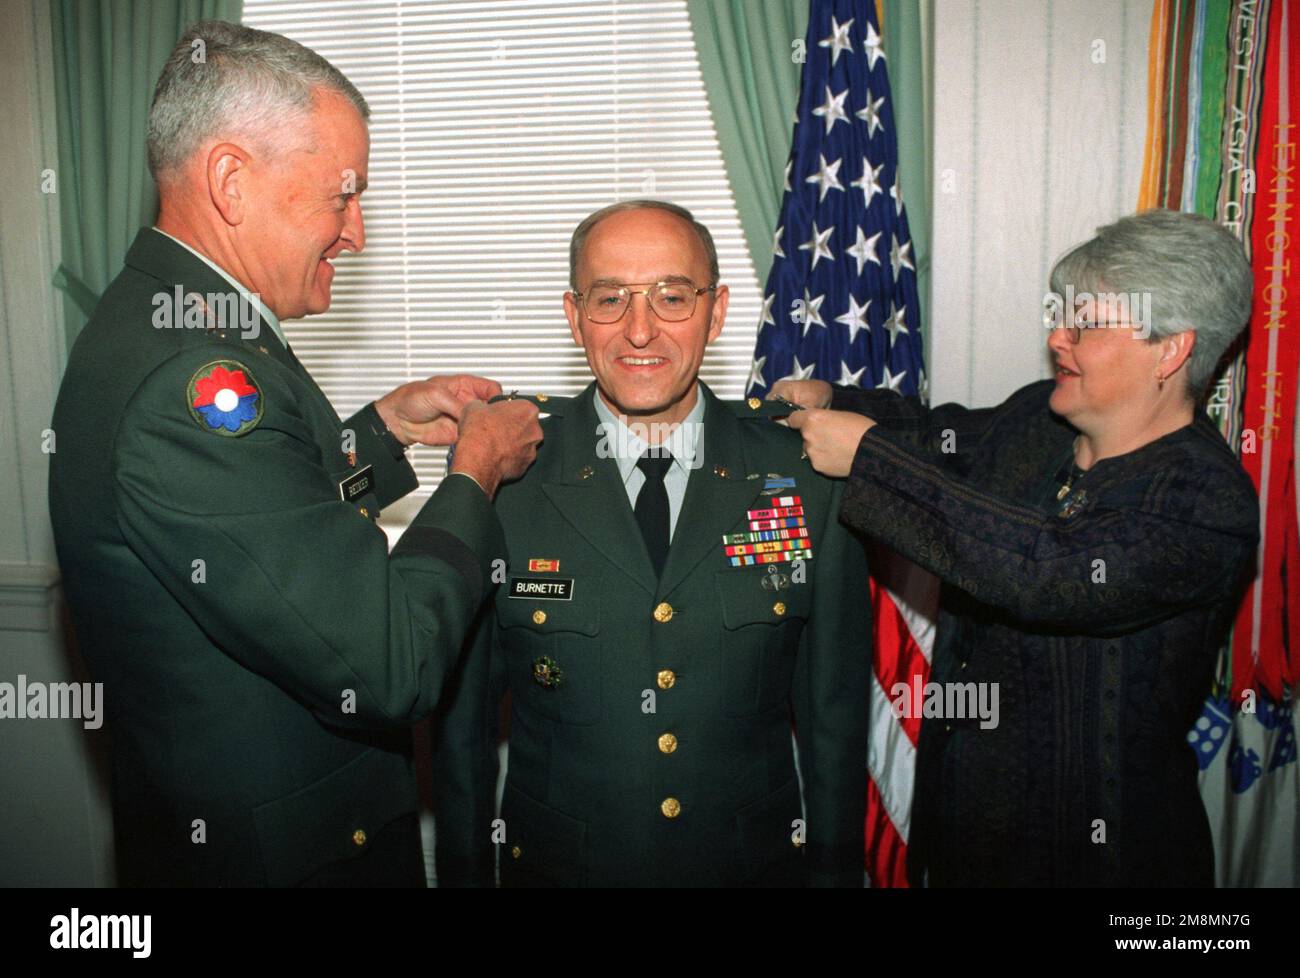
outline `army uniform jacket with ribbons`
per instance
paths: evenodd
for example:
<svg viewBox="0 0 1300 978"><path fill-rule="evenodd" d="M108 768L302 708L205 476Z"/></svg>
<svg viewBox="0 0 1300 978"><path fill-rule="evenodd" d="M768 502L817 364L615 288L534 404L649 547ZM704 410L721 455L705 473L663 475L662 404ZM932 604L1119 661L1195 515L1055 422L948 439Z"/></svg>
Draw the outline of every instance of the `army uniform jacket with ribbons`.
<svg viewBox="0 0 1300 978"><path fill-rule="evenodd" d="M601 451L593 385L575 398L543 401L545 438L536 463L520 481L501 488L495 505L506 532L509 568L435 719L434 758L438 885L493 885L494 848L499 848L500 882L507 886L697 886L783 884L862 885L870 627L865 558L859 541L837 519L843 484L818 477L803 458L799 435L767 418L775 404L721 402L701 383L705 407L700 465L691 472L662 577L657 580L614 458ZM508 768L499 822L494 821L500 701L510 691ZM802 800L791 729L797 729ZM802 565L785 557L804 552Z"/></svg>
<svg viewBox="0 0 1300 978"><path fill-rule="evenodd" d="M218 314L231 284L175 241L143 229L72 351L53 416L57 449L51 458L49 506L78 646L103 689L114 760L112 789L120 883L164 885L291 885L322 877L337 882L421 882L418 830L402 846L375 847L376 835L400 820L414 827L417 799L406 726L431 711L485 593L491 560L504 551L499 522L484 494L468 478L448 478L421 510L391 555L375 519L381 508L416 487L415 475L371 405L345 421L264 321L256 337ZM157 313L180 289L192 314L187 324Z"/></svg>
<svg viewBox="0 0 1300 978"><path fill-rule="evenodd" d="M831 407L858 411L879 421L861 440L845 490L843 518L938 576L943 583L930 682L999 689L997 725L986 727L974 716L926 716L921 723L908 858L912 881L948 886L1209 886L1214 878L1210 828L1197 787L1198 763L1189 744L1258 534L1258 504L1250 479L1204 411L1190 424L1124 455L1102 459L1082 474L1068 475L1076 431L1048 408L1054 381L1029 384L996 407L971 410L952 403L931 408L892 392L836 388Z"/></svg>

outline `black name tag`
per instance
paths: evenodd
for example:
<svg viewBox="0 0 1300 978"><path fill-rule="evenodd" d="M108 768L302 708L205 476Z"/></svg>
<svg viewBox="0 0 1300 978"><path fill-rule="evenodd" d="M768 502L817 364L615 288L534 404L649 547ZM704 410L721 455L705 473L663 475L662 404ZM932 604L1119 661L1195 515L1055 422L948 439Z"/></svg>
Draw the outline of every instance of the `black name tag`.
<svg viewBox="0 0 1300 978"><path fill-rule="evenodd" d="M538 600L572 600L574 579L531 577L511 577L509 581L508 597Z"/></svg>
<svg viewBox="0 0 1300 978"><path fill-rule="evenodd" d="M374 487L372 473L372 466L368 465L340 482L339 487L342 500L349 503L372 491Z"/></svg>

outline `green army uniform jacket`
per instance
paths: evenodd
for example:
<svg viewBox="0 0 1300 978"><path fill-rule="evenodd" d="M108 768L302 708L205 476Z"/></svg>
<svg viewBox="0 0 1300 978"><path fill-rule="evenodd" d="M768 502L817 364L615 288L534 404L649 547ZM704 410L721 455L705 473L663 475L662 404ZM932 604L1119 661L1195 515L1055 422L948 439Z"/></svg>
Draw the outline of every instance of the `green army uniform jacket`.
<svg viewBox="0 0 1300 978"><path fill-rule="evenodd" d="M722 402L701 384L705 405L702 464L691 472L662 578L657 580L614 459L600 445L593 385L576 398L549 398L539 459L520 481L501 488L496 504L508 541L508 571L433 724L439 885L493 885L494 845L498 845L502 886L663 886L862 884L870 626L865 560L859 541L837 520L843 484L818 477L802 455L799 435L765 417L772 405ZM790 495L800 497L812 553L799 574L792 562L732 566L723 535L750 533L751 511L769 510ZM508 768L499 823L495 819L499 701L510 691ZM797 727L802 800L791 733Z"/></svg>
<svg viewBox="0 0 1300 978"><path fill-rule="evenodd" d="M112 792L120 883L131 885L290 885L308 882L422 882L409 724L431 711L483 597L492 559L503 551L500 524L486 498L470 479L449 477L423 507L390 557L378 510L416 487L415 476L399 447L390 449L373 404L342 422L313 379L263 321L258 332L223 327L213 311L234 290L215 270L158 231L143 229L73 349L55 408L49 504L78 646L103 689L112 746ZM179 291L204 297L205 321L169 325L157 312ZM404 838L376 845L387 826L402 825Z"/></svg>

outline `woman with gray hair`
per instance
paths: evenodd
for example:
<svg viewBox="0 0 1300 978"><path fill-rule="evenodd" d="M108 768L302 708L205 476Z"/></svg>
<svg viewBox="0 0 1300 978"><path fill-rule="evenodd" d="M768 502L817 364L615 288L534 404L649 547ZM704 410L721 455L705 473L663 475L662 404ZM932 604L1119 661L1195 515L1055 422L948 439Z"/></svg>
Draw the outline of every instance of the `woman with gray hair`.
<svg viewBox="0 0 1300 978"><path fill-rule="evenodd" d="M1253 484L1199 404L1221 358L1246 325L1252 294L1251 272L1240 244L1224 228L1195 215L1151 210L1113 223L1063 257L1051 272L1053 328L1047 341L1055 378L1026 386L997 407L974 410L951 404L931 408L887 390L860 391L812 381L778 383L772 391L802 406L789 417L818 472L848 479L841 519L937 575L941 582L939 623L926 702L909 704L922 721L908 857L912 882L948 886L1207 886L1213 883L1213 847L1187 734L1198 714L1258 536L1258 504ZM994 723L953 707L976 691L996 694L1000 709Z"/></svg>

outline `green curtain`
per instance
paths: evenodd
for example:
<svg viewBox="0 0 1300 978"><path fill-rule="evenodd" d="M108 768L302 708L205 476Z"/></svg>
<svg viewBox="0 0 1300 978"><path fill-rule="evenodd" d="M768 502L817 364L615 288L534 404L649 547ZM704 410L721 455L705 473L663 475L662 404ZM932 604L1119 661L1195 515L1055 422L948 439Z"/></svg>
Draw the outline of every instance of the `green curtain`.
<svg viewBox="0 0 1300 978"><path fill-rule="evenodd" d="M126 252L138 229L156 219L157 193L147 167L146 144L147 117L154 86L168 54L188 26L203 19L240 20L244 0L50 0L57 115L58 162L57 189L60 204L61 262L52 283L65 293L64 310L69 350L104 289L120 270Z"/></svg>
<svg viewBox="0 0 1300 978"><path fill-rule="evenodd" d="M803 43L808 23L809 0L687 0L699 62L722 155L760 287L765 282L771 265L773 237L779 215L802 66L794 60L795 42Z"/></svg>
<svg viewBox="0 0 1300 978"><path fill-rule="evenodd" d="M929 6L934 0L883 0L883 34L898 145L898 164L918 277L918 291L922 306L922 324L930 308L930 266L932 167L932 110L927 89L932 59L922 27L922 4ZM925 343L927 374L931 345Z"/></svg>

